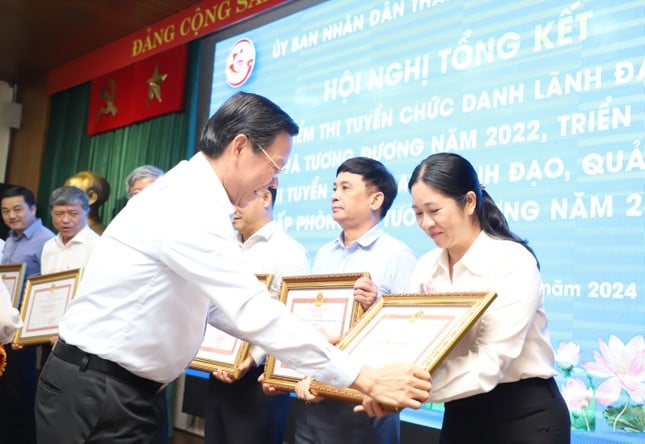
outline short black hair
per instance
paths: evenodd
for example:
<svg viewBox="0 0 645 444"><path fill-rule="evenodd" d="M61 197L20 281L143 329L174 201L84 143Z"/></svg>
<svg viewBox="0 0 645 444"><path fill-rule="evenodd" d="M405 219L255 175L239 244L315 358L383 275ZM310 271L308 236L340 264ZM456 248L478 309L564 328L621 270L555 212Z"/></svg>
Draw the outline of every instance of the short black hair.
<svg viewBox="0 0 645 444"><path fill-rule="evenodd" d="M381 220L385 217L397 195L397 186L396 181L390 171L379 161L366 157L356 157L345 160L338 168L335 175L346 172L362 176L364 182L377 188L385 196L380 211L380 216Z"/></svg>
<svg viewBox="0 0 645 444"><path fill-rule="evenodd" d="M30 207L35 206L35 197L32 191L22 186L13 186L8 188L2 193L2 197L0 199L21 196L23 197L26 204Z"/></svg>

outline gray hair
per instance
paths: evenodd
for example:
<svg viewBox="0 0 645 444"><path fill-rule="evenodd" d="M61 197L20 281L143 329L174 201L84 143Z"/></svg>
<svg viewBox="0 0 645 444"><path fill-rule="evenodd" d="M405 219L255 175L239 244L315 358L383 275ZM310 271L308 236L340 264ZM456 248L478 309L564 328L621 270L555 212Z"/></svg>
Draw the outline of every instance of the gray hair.
<svg viewBox="0 0 645 444"><path fill-rule="evenodd" d="M157 167L153 165L143 165L136 168L129 173L126 179L125 183L128 196L130 196L130 190L133 186L135 181L151 177L158 178L164 175L164 171Z"/></svg>
<svg viewBox="0 0 645 444"><path fill-rule="evenodd" d="M51 194L49 200L49 205L50 209L57 205L70 205L79 204L86 213L89 209L89 204L88 197L85 191L75 186L63 186L54 190Z"/></svg>

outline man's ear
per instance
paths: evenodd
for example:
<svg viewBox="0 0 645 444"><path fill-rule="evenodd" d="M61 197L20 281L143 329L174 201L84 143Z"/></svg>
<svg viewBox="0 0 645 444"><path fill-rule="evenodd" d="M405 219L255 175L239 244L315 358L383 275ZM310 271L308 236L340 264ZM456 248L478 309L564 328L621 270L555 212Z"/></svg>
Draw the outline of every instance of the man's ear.
<svg viewBox="0 0 645 444"><path fill-rule="evenodd" d="M265 190L261 191L262 204L265 209L270 207L271 205L271 194L268 190Z"/></svg>
<svg viewBox="0 0 645 444"><path fill-rule="evenodd" d="M373 193L370 197L370 207L373 211L377 211L378 210L382 207L384 200L384 193L380 191Z"/></svg>
<svg viewBox="0 0 645 444"><path fill-rule="evenodd" d="M244 134L239 134L234 137L230 144L231 146L231 154L235 160L239 160L240 157L244 149L250 141L248 137Z"/></svg>

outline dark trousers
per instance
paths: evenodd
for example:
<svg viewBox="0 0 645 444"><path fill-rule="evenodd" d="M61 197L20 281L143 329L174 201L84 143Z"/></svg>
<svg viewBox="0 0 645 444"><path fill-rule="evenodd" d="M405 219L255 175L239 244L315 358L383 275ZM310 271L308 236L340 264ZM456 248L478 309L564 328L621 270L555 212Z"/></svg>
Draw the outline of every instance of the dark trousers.
<svg viewBox="0 0 645 444"><path fill-rule="evenodd" d="M26 346L20 350L14 350L8 343L5 347L7 358L5 373L0 377L0 444L32 444L36 442L34 420L34 404L36 388L36 346Z"/></svg>
<svg viewBox="0 0 645 444"><path fill-rule="evenodd" d="M56 353L61 341L59 341L50 355L42 371L38 385L36 401L36 430L38 442L42 444L79 444L83 443L102 444L157 444L161 442L161 417L165 401L163 395L152 382L132 375L126 379L117 377L87 366L84 359L82 365L64 360ZM89 354L91 361L101 362L100 357L93 360Z"/></svg>
<svg viewBox="0 0 645 444"><path fill-rule="evenodd" d="M205 444L259 444L282 443L289 401L288 395L266 396L256 378L264 371L264 367L250 369L246 375L239 380L231 384L224 383L218 380L211 375L209 381L205 417Z"/></svg>
<svg viewBox="0 0 645 444"><path fill-rule="evenodd" d="M446 403L441 435L440 444L461 444L465 443L498 444L570 444L570 422L568 409L553 378L547 379L531 378L512 383L500 384L490 392Z"/></svg>
<svg viewBox="0 0 645 444"><path fill-rule="evenodd" d="M381 418L372 418L364 413L357 413L353 412L354 404L330 399L326 399L319 403L306 404L302 401L295 401L300 404L296 414L295 434L294 439L294 444L336 444L340 443L347 444L398 444L400 440L400 422L398 413L388 415Z"/></svg>

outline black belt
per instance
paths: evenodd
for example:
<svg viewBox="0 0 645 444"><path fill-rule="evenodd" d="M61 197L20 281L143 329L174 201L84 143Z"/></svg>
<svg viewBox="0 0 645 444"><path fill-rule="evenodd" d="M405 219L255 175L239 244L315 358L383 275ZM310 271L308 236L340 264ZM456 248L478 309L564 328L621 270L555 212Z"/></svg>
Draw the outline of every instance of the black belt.
<svg viewBox="0 0 645 444"><path fill-rule="evenodd" d="M53 354L62 360L78 366L81 371L89 369L97 371L114 378L118 379L131 385L152 393L156 393L162 390L166 385L162 383L150 380L136 375L117 364L113 362L83 351L77 347L66 343L60 337L53 348Z"/></svg>

